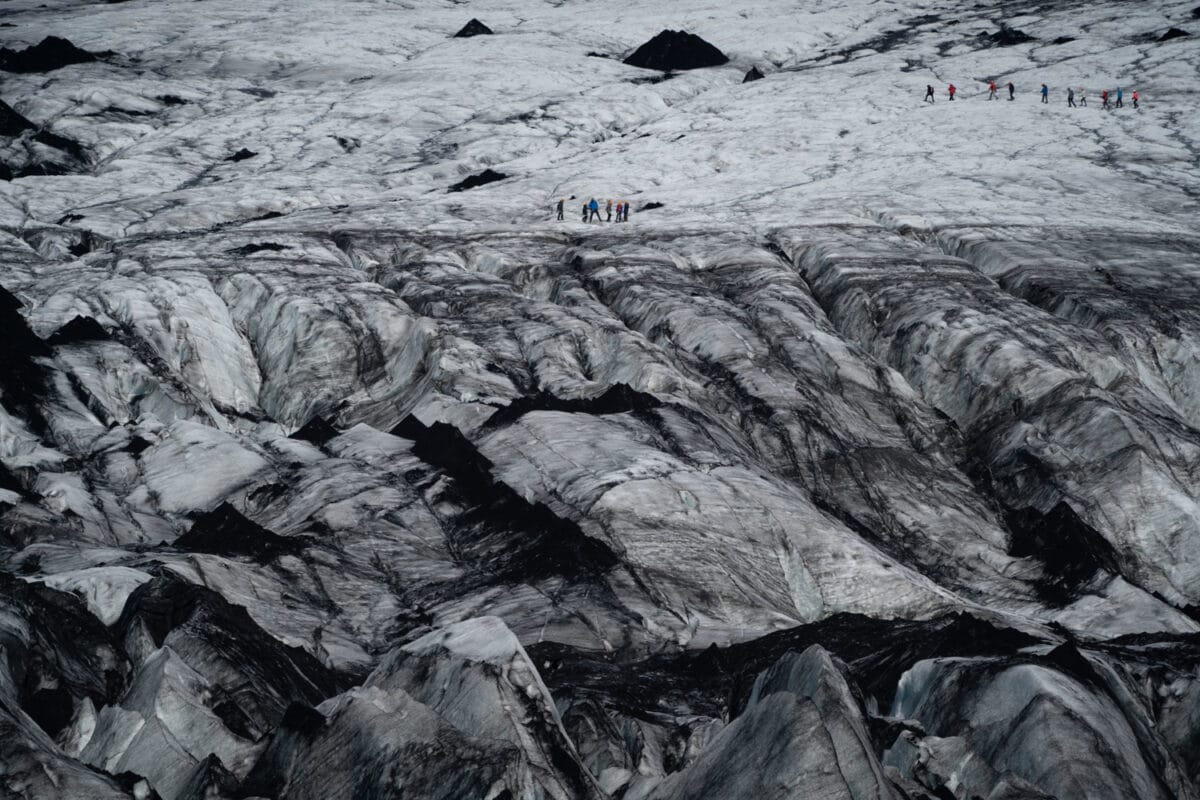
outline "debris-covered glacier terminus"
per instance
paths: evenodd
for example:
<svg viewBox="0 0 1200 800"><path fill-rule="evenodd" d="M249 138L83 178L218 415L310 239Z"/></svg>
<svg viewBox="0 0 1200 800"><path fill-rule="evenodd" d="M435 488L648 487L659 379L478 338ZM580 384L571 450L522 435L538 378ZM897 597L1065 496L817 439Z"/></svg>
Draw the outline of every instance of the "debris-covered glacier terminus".
<svg viewBox="0 0 1200 800"><path fill-rule="evenodd" d="M1200 793L1200 9L1189 2L689 2L646 4L526 0L390 3L6 0L0 41L0 796L37 799L752 800L1196 800Z"/></svg>

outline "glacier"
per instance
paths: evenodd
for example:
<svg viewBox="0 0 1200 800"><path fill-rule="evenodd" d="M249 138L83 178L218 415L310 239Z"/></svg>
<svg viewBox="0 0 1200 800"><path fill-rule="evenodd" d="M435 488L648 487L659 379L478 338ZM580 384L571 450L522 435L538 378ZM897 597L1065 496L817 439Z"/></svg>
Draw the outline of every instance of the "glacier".
<svg viewBox="0 0 1200 800"><path fill-rule="evenodd" d="M551 0L360 0L349 4L160 0L5 0L0 14L0 796L21 798L198 800L372 798L515 800L964 800L1200 799L1200 94L1200 11L1194 1L957 3L952 0L630 4ZM627 224L585 224L579 211L592 198L630 204ZM1139 108L1100 109L1100 91L1120 88ZM986 100L988 81L1016 84L1016 99ZM1066 87L1086 88L1088 108L1067 108Z"/></svg>

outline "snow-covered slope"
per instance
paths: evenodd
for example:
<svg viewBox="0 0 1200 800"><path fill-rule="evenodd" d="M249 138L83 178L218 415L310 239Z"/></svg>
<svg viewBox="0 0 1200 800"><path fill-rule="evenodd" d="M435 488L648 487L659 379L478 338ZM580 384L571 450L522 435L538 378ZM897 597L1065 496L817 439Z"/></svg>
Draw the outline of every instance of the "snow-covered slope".
<svg viewBox="0 0 1200 800"><path fill-rule="evenodd" d="M0 784L16 797L343 798L1194 798L1200 791L1200 232L1200 11L1183 2L799 2L634 4L528 0L322 3L6 1L0 47L1 74L0 265ZM661 29L685 29L721 48L729 63L667 75L621 63ZM584 225L579 209L591 197L633 202L629 224ZM1017 85L1016 101L985 99L990 79ZM1120 87L1126 107L1101 110L1100 91ZM1088 108L1067 108L1066 87L1087 87ZM474 16L495 34L452 38ZM488 169L501 179L450 191Z"/></svg>

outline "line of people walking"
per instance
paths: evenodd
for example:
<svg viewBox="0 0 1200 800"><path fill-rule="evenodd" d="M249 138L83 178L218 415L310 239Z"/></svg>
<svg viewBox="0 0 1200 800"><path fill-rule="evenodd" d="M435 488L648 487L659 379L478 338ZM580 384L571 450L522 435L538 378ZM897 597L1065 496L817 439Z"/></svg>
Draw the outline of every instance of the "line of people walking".
<svg viewBox="0 0 1200 800"><path fill-rule="evenodd" d="M626 200L620 200L606 199L603 208L605 217L601 218L601 203L594 197L583 204L581 221L585 223L594 221L598 223L609 222L628 222L631 203ZM565 199L559 199L556 206L556 220L564 221ZM614 210L616 217L614 221Z"/></svg>
<svg viewBox="0 0 1200 800"><path fill-rule="evenodd" d="M1108 110L1124 107L1124 90L1118 86L1114 97L1107 88L1101 91L1102 108ZM1067 87L1067 105L1072 108L1087 107L1087 91L1085 87L1081 87L1077 90L1073 87ZM1039 92L1042 104L1048 104L1050 90L1046 83L1042 83ZM999 99L995 80L990 80L987 101ZM924 102L935 103L935 91L933 85L927 85ZM1009 101L1015 100L1015 85L1010 81L1005 84ZM948 86L948 100L954 101L959 89L951 82ZM1140 94L1135 90L1131 96L1133 109L1140 108Z"/></svg>

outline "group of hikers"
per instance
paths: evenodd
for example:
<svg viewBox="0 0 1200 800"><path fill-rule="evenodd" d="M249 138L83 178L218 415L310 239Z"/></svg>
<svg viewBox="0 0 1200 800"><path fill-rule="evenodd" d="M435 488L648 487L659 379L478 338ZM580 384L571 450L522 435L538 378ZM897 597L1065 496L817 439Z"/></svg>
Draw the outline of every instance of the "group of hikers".
<svg viewBox="0 0 1200 800"><path fill-rule="evenodd" d="M614 208L616 215L615 222L629 222L630 202L625 200L619 200L607 199L603 207L605 214L605 218L601 219L601 203L594 197L582 205L582 222L587 223L592 221L601 222L614 222ZM564 221L564 199L559 199L556 208L557 221Z"/></svg>
<svg viewBox="0 0 1200 800"><path fill-rule="evenodd" d="M1085 87L1080 87L1077 91L1070 86L1067 90L1067 107L1087 107L1087 96ZM1101 92L1102 109L1124 108L1124 93L1122 88L1118 87L1115 94L1115 102L1112 102L1109 90L1105 89ZM995 80L990 80L988 100L998 100L998 92ZM933 85L927 85L924 101L931 103L935 103L935 91ZM1040 88L1041 103L1049 103L1049 87L1044 82ZM1015 86L1010 80L1006 85L1009 101L1015 100ZM948 96L950 101L954 101L958 90L952 82L948 87ZM1139 93L1135 90L1131 96L1133 108L1138 110L1140 100Z"/></svg>

